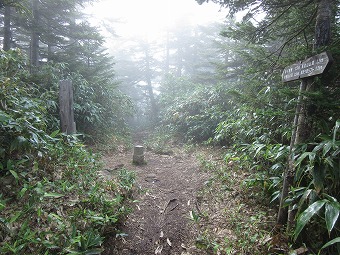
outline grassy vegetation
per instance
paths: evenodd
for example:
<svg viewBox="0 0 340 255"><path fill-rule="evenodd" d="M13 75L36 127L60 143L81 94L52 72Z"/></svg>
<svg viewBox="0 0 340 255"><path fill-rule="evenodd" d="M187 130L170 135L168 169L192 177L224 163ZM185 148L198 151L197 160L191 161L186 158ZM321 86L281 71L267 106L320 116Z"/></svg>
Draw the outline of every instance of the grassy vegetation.
<svg viewBox="0 0 340 255"><path fill-rule="evenodd" d="M211 178L206 182L197 199L196 211L191 212L193 221L196 225L199 231L196 242L197 247L208 251L212 254L268 254L272 247L270 240L273 234L272 230L275 222L273 210L265 205L268 200L268 196L264 196L262 189L246 180L250 180L253 173L247 170L242 168L236 158L226 163L222 152L215 148L208 148L200 152L197 157L201 165L201 170L211 174Z"/></svg>
<svg viewBox="0 0 340 255"><path fill-rule="evenodd" d="M0 254L99 254L102 250L101 245L106 234L115 232L119 223L129 211L125 204L134 182L134 175L125 169L109 180L100 177L101 166L98 161L99 157L84 146L77 135L67 136L58 131L59 122L56 117L58 112L57 101L57 90L51 89L57 86L58 77L53 76L53 69L40 74L50 81L50 90L35 83L36 77L29 73L24 61L25 57L20 50L5 52L1 51L0 72L0 220Z"/></svg>
<svg viewBox="0 0 340 255"><path fill-rule="evenodd" d="M102 250L101 246L106 234L116 232L118 224L130 210L125 204L134 182L134 174L123 168L111 181L99 177L101 167L98 161L98 156L87 151L83 145L72 137L59 135L49 154L49 159L34 160L31 168L24 171L13 170L12 174L2 179L0 209L0 230L1 254L99 254ZM12 162L16 164L13 169L18 169L21 162Z"/></svg>

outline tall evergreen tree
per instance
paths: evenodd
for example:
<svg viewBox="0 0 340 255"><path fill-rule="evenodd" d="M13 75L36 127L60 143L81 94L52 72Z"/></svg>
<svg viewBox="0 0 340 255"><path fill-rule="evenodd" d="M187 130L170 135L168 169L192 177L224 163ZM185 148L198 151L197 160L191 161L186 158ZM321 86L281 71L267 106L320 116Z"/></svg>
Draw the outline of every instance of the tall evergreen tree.
<svg viewBox="0 0 340 255"><path fill-rule="evenodd" d="M11 7L9 6L5 6L4 9L4 28L3 45L3 50L7 51L8 50L11 48Z"/></svg>

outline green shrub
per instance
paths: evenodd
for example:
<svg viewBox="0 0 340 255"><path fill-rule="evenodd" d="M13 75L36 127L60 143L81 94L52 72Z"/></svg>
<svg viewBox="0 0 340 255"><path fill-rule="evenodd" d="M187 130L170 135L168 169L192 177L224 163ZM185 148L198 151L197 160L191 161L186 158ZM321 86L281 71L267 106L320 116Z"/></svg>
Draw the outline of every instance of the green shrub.
<svg viewBox="0 0 340 255"><path fill-rule="evenodd" d="M0 182L0 254L100 254L104 234L117 231L117 224L130 210L125 204L126 194L131 192L134 182L134 174L126 170L118 177L110 181L99 178L100 164L98 164L98 156L87 151L77 135L69 136L62 134L57 130L52 132L53 128L58 126L57 120L49 115L56 110L55 103L56 98L54 89L51 85L56 77L45 78L50 84L39 88L32 80L38 81L39 74L30 76L25 67L24 57L20 51L10 51L6 53L0 51Z"/></svg>

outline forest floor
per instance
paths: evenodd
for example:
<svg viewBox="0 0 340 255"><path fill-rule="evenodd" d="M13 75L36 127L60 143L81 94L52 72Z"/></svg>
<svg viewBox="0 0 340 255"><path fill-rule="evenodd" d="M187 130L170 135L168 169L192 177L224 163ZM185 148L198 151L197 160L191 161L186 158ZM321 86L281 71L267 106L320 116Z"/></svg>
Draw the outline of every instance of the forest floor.
<svg viewBox="0 0 340 255"><path fill-rule="evenodd" d="M121 235L110 236L106 238L103 255L115 254L124 255L141 255L158 254L169 255L240 254L265 254L273 235L270 231L273 226L275 212L265 206L261 205L252 192L244 194L245 186L241 183L250 175L239 171L233 171L230 165L230 171L226 172L226 166L220 153L204 148L189 150L176 146L164 152L149 150L146 145L145 159L147 164L137 166L132 163L132 150L123 150L105 154L102 158L104 165L103 175L108 179L112 177L122 168L136 172L136 184L132 194L131 206L132 210L120 227Z"/></svg>

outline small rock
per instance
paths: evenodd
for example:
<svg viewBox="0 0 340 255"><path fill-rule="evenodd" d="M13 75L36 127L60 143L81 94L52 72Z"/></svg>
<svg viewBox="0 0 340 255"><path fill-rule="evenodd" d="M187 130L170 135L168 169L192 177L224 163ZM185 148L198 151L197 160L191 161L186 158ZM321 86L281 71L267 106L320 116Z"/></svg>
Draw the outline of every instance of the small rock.
<svg viewBox="0 0 340 255"><path fill-rule="evenodd" d="M145 181L154 183L159 181L156 176L155 174L149 174L145 177Z"/></svg>
<svg viewBox="0 0 340 255"><path fill-rule="evenodd" d="M124 164L120 164L118 165L117 165L112 169L117 170L122 169L124 166Z"/></svg>

